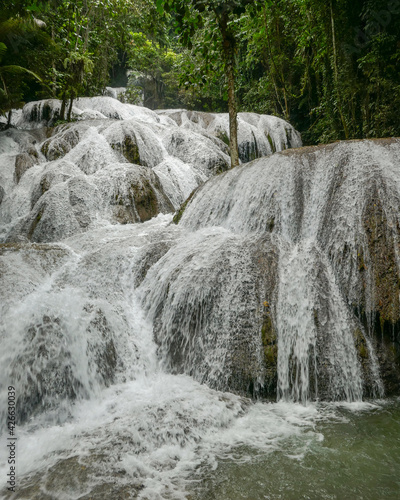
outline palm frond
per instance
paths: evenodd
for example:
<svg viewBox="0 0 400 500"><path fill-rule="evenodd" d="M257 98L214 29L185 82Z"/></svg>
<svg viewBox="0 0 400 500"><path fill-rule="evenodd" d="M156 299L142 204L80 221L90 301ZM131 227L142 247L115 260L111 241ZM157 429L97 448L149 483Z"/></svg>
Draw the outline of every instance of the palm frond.
<svg viewBox="0 0 400 500"><path fill-rule="evenodd" d="M43 83L41 78L35 73L30 70L27 69L20 66L14 65L8 65L6 66L0 66L0 75L5 74L17 75L20 74L29 74L40 82Z"/></svg>

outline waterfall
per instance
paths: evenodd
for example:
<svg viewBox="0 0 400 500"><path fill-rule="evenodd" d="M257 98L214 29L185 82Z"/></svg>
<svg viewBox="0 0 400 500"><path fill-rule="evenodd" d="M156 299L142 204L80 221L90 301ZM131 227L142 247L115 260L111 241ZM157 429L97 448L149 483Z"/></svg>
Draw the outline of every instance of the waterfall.
<svg viewBox="0 0 400 500"><path fill-rule="evenodd" d="M400 162L398 140L381 140L344 143L325 147L291 150L241 167L210 180L189 203L180 224L192 232L208 227L222 227L233 234L246 236L249 241L264 234L274 245L279 272L272 279L267 320L261 318L263 297L258 298L258 314L252 315L268 326L268 338L262 340L266 358L266 369L276 361L278 378L278 398L307 402L310 398L359 400L365 395L382 396L384 389L383 376L388 376L378 365L376 347L387 349L374 333L376 314L381 318L382 332L388 330L387 342L398 353L398 335L395 324L399 315L398 276L398 237L399 215L393 208L399 205L400 179L394 167ZM259 376L260 368L254 363L251 370L255 381ZM389 362L395 366L396 353Z"/></svg>
<svg viewBox="0 0 400 500"><path fill-rule="evenodd" d="M352 141L318 147L289 149L302 145L298 133L281 119L248 113L238 115L242 165L230 171L226 138L228 116L179 110L150 111L105 97L77 100L73 110L74 122L55 126L60 103L54 100L28 104L17 118L20 127L0 132L0 360L1 438L5 440L7 387L15 386L18 430L25 455L19 464L26 498L38 499L45 490L54 498L77 498L96 491L104 497L123 496L132 491L139 498L184 498L191 472L211 464L235 445L266 450L277 449L284 436L302 436L308 444L320 438L311 431L317 412L314 401L360 402L364 399L399 393L399 326L400 140ZM6 467L5 447L0 449L0 470Z"/></svg>
<svg viewBox="0 0 400 500"><path fill-rule="evenodd" d="M307 402L311 395L318 400L319 394L318 385L330 385L331 398L352 401L362 400L362 378L353 337L351 320L336 283L334 275L328 264L326 269L323 284L317 275L325 270L321 267L320 255L313 242L305 240L303 244L298 244L281 258L280 269L279 293L277 305L278 353L278 396L286 400ZM330 365L329 380L325 380L319 376L317 358L327 357L325 363ZM329 339L317 338L322 335L329 335ZM329 354L323 351L329 349Z"/></svg>

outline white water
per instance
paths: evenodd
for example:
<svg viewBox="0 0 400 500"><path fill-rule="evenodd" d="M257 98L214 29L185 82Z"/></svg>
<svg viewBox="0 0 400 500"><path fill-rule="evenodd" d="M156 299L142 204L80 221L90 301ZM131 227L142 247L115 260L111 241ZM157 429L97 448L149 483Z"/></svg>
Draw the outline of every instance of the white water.
<svg viewBox="0 0 400 500"><path fill-rule="evenodd" d="M279 332L278 347L278 395L286 400L301 401L306 402L310 397L310 383L314 384L313 391L314 397L318 398L318 375L317 356L322 357L326 352L318 353L317 343L318 339L317 322L322 322L325 332L329 332L328 346L329 358L326 362L330 364L329 383L333 399L344 399L348 401L359 401L362 397L362 379L351 329L352 325L347 309L336 283L334 276L327 265L326 281L321 288L317 275L321 270L320 256L312 241L305 240L302 244L297 245L280 259L280 284L277 305L277 327ZM319 303L328 301L328 312L320 309Z"/></svg>
<svg viewBox="0 0 400 500"><path fill-rule="evenodd" d="M48 143L47 160L40 151L46 139L38 127L42 121L40 113L30 132L7 131L0 138L0 184L5 194L0 206L0 259L0 367L1 429L0 478L7 477L5 434L7 386L15 385L21 422L18 428L18 480L25 499L77 499L87 494L99 498L135 497L149 500L185 498L196 487L192 482L224 458L246 462L246 454L237 457L235 449L248 447L260 454L279 452L299 461L322 436L315 428L318 422L335 418L334 405L331 414L310 401L320 398L348 401L349 408L359 410L366 385L355 346L354 331L359 325L349 304L360 297L358 276L354 269L358 250L362 247L367 267L371 265L361 217L372 185L377 185L389 227L396 228L400 181L396 168L400 155L398 144L385 147L368 142L335 146L334 150L296 157L296 153L277 155L219 175L202 187L187 208L180 225L171 225L172 215L161 215L141 224L130 224L140 216L131 194L152 184L160 212L172 212L194 189L217 172L228 159L226 147L214 134L226 131L226 116L164 111L159 113L115 102L110 97L79 101L75 107L79 123L60 127ZM272 152L265 131L274 138L276 150L287 147L289 126L280 120L248 114L241 117L244 149L251 133L264 134L257 142L260 152ZM365 331L369 368L377 397L384 393L373 341ZM36 147L38 163L27 170L17 184L14 174L16 155ZM274 388L264 388L268 370L264 357L266 347L272 359L277 345L277 379ZM123 142L127 137L136 141L142 165L133 165L124 155ZM270 396L276 392L280 403L256 403L237 394ZM23 113L20 124L26 124L35 105L31 103ZM261 333L269 321L273 326L264 346ZM373 309L373 293L367 293L367 310ZM54 117L59 103L50 103ZM294 145L299 138L292 130Z"/></svg>
<svg viewBox="0 0 400 500"><path fill-rule="evenodd" d="M213 129L208 130L205 123L194 123L186 119L180 126L169 117L167 112L158 114L146 108L122 103L110 97L80 98L75 103L73 123L59 125L48 139L43 125L54 124L59 113L60 102L55 99L26 104L16 124L30 132L12 129L2 132L0 139L2 169L0 176L2 199L0 206L0 242L20 241L24 237L36 242L57 241L85 230L112 224L142 221L160 213L170 213L177 209L194 190L214 174L228 169L230 164L229 152L226 144L215 135L218 131ZM301 145L299 134L287 123L275 117L254 115L252 126L243 117L239 130L243 144L258 151L258 155L272 153L266 134L276 150ZM203 114L213 122L217 122L226 129L228 122L227 115ZM16 186L15 166L21 159L25 170ZM145 214L138 207L141 199L147 210Z"/></svg>
<svg viewBox="0 0 400 500"><path fill-rule="evenodd" d="M42 403L48 406L47 412L32 410L33 418L17 428L19 485L38 484L42 495L48 494L60 500L80 498L98 485L114 484L115 489L126 487L143 499L186 498L186 492L194 487L190 479L198 467L212 467L217 457L228 456L232 447L244 444L255 447L265 453L280 449L288 437L299 436L301 449L311 440L321 438L311 431L318 413L315 408L284 404L274 405L252 404L249 400L227 393L214 391L185 375L168 375L159 366L151 325L145 316L135 290L138 261L149 246L172 243L180 234L179 228L167 228L170 217L160 217L143 225L111 227L75 237L58 246L28 246L16 252L12 247L3 254L2 263L11 260L4 283L18 282L18 290L12 290L20 300L8 300L10 290L3 289L1 338L3 347L1 352L2 380L1 407L5 408L6 386L14 384L17 394L29 397L31 391L27 375L34 378L52 369L41 390L45 393L54 382L53 394L43 395ZM113 384L107 388L105 378L100 376L94 361L104 335L110 335L114 342L118 358ZM71 368L75 379L71 383L78 395L73 404L62 392L57 399L57 370L60 365ZM0 478L7 473L4 432L0 450ZM40 347L26 335L36 324L36 336L44 335ZM75 462L78 470L87 470L87 474L76 478ZM34 498L28 489L23 498ZM101 310L102 315L96 319L94 313ZM54 329L45 331L46 324Z"/></svg>

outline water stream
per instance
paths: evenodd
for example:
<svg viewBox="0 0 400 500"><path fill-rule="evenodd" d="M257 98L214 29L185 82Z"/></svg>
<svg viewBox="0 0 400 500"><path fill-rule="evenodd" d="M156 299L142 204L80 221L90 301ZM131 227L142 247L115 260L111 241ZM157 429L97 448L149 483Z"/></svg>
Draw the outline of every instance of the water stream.
<svg viewBox="0 0 400 500"><path fill-rule="evenodd" d="M374 336L372 316L384 297L397 294L400 177L395 167L400 161L400 144L352 143L319 150L281 153L226 172L227 150L219 135L226 129L226 117L180 111L150 112L107 98L81 99L73 113L79 121L56 128L51 137L44 136L42 115L56 117L57 103L29 104L18 120L28 129L0 132L0 317L0 497L5 499L58 500L137 498L142 500L337 499L396 499L400 491L400 402L397 397L382 399L397 380L393 374L395 339L382 347ZM300 139L287 123L273 118L245 113L241 118L242 161L250 160L255 150L270 154L271 135L278 150L300 145ZM7 387L15 386L17 417L17 494L7 491ZM178 225L172 224L173 212L198 186ZM384 265L377 257L376 241L386 241ZM394 298L387 310L394 315L398 305Z"/></svg>

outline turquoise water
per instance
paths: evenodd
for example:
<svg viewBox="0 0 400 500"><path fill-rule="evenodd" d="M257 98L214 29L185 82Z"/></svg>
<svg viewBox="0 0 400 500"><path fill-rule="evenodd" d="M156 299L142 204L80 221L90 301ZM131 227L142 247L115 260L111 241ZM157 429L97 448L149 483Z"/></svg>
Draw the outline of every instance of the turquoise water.
<svg viewBox="0 0 400 500"><path fill-rule="evenodd" d="M318 415L312 428L307 428L298 435L289 437L280 443L279 449L263 452L247 446L239 446L219 458L212 470L206 468L200 471L194 497L198 500L222 499L227 500L251 499L288 500L308 499L312 500L331 499L346 500L363 499L367 500L400 499L400 400L392 401L357 407L353 405L323 405L318 408Z"/></svg>

